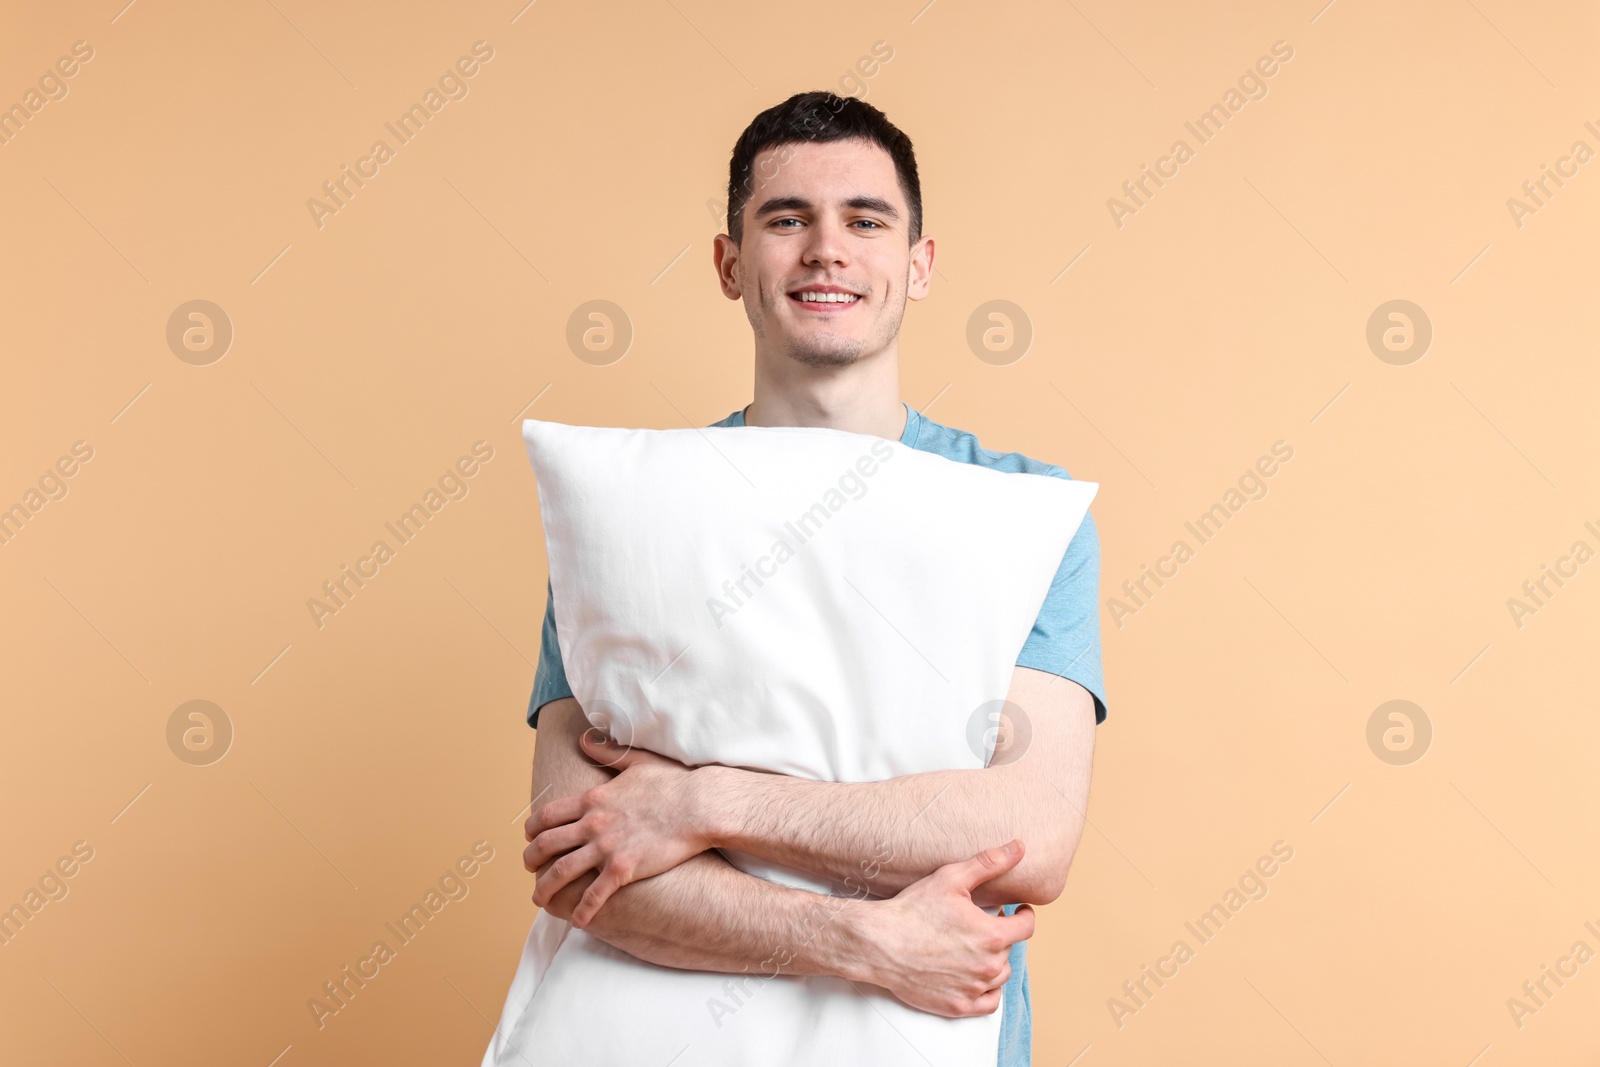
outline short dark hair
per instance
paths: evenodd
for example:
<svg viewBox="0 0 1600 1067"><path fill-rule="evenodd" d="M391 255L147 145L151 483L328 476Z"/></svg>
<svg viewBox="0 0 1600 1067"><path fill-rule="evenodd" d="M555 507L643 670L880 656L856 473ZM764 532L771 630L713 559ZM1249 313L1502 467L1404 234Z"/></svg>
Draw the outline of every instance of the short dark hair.
<svg viewBox="0 0 1600 1067"><path fill-rule="evenodd" d="M877 108L855 97L841 97L830 91L814 91L797 94L757 115L736 141L730 161L727 212L728 233L736 244L742 245L743 211L754 190L754 159L764 150L793 143L830 142L854 138L870 141L882 147L892 158L910 213L909 244L921 237L923 212L919 180L912 141Z"/></svg>

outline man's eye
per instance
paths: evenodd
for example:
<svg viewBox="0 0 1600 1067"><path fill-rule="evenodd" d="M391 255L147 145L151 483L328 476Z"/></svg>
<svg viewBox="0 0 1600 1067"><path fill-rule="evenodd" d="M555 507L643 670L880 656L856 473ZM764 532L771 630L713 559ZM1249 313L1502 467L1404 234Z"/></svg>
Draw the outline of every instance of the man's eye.
<svg viewBox="0 0 1600 1067"><path fill-rule="evenodd" d="M799 220L790 218L791 219L781 219L774 222L774 226L780 226L784 223L794 223L798 225Z"/></svg>
<svg viewBox="0 0 1600 1067"><path fill-rule="evenodd" d="M882 228L880 224L873 220L857 220L860 222L865 223L875 228Z"/></svg>

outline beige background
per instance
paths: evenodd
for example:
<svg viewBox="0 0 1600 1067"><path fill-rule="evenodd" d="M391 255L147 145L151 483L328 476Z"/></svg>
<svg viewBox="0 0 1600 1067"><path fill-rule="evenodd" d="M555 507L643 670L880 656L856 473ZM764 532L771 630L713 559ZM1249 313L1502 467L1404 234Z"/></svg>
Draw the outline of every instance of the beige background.
<svg viewBox="0 0 1600 1067"><path fill-rule="evenodd" d="M802 89L862 92L915 140L939 275L902 330L903 396L934 418L1097 480L1109 720L1100 727L1090 821L1066 895L1044 910L1030 953L1038 1064L1583 1064L1599 1053L1600 963L1590 962L1518 1027L1506 1002L1600 926L1596 709L1600 563L1589 562L1519 628L1506 601L1600 524L1593 311L1600 162L1589 162L1519 227L1506 203L1581 140L1600 151L1595 8L1579 3L1158 3L733 5L708 2L352 5L111 2L8 6L0 39L0 105L18 101L81 39L95 54L0 152L1 507L19 502L78 440L94 454L0 552L5 657L0 904L17 902L80 840L94 856L0 953L0 1059L37 1064L476 1063L497 1017L532 910L518 854L534 736L525 724L546 581L542 536L518 418L662 428L715 421L750 399L750 328L714 286L709 254L733 140L755 113ZM480 839L495 855L424 932L319 1031L305 1005ZM480 439L495 457L320 630L305 604ZM306 204L480 39L494 58L336 214L316 225ZM1108 603L1280 439L1295 457L1134 615L1115 623ZM1278 40L1294 57L1120 229L1106 201L1159 157ZM180 361L165 340L169 316L195 298L217 303L235 330L226 356L204 367ZM1434 328L1431 347L1408 366L1380 361L1364 338L1373 310L1395 298L1419 304ZM197 698L221 707L236 731L225 759L192 767L167 747L168 718ZM568 316L595 298L621 306L635 334L621 360L594 366L567 348ZM1035 334L1023 358L993 366L967 347L968 318L997 298L1021 307ZM1392 766L1366 742L1373 710L1394 698L1419 705L1434 734L1421 760ZM1184 930L1279 840L1295 854L1206 946ZM1195 956L1120 1027L1107 1003L1182 937ZM840 83L881 40L893 58Z"/></svg>

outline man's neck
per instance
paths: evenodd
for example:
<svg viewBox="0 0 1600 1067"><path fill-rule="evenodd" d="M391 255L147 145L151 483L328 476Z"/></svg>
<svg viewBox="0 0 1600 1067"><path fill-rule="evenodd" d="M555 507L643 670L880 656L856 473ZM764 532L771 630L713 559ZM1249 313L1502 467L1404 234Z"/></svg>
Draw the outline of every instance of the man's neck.
<svg viewBox="0 0 1600 1067"><path fill-rule="evenodd" d="M780 375L763 374L757 366L753 401L744 411L747 426L795 426L824 427L900 440L909 414L899 397L897 367L891 359L878 366L853 366L834 373L792 373L801 368L784 368L791 373Z"/></svg>

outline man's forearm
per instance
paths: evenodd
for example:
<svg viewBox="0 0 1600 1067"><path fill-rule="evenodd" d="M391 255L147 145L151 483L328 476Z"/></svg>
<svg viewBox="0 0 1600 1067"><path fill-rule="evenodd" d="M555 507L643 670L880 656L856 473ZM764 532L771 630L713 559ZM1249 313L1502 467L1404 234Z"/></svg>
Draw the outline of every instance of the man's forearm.
<svg viewBox="0 0 1600 1067"><path fill-rule="evenodd" d="M1011 768L927 772L866 783L836 783L717 767L720 825L709 826L707 836L720 847L747 852L771 861L826 877L852 890L862 885L877 897L889 897L939 867L1014 838L1022 838L1029 848L1021 864L974 892L974 902L987 906L1017 902L1046 903L1060 893L1056 872L1065 868L1067 858L1060 855L1066 831L1077 826L1062 795L1041 796Z"/></svg>
<svg viewBox="0 0 1600 1067"><path fill-rule="evenodd" d="M709 789L705 835L712 843L834 880L851 890L863 884L876 896L890 896L941 866L1018 837L1028 846L1023 860L1013 869L978 888L972 900L985 907L1017 902L1047 904L1061 893L1084 825L1094 742L1095 719L1093 697L1080 685L1040 671L1017 667L1007 705L1020 718L1032 717L1025 735L1012 734L1019 724L1010 723L987 768L925 772L866 783L837 783L724 767L699 768Z"/></svg>
<svg viewBox="0 0 1600 1067"><path fill-rule="evenodd" d="M705 852L660 875L623 886L608 899L586 929L605 942L648 962L675 968L771 977L777 975L832 975L867 981L867 949L861 934L860 900L833 898L769 882L738 870L715 852ZM591 872L562 889L552 901L552 908L569 912L596 876Z"/></svg>

